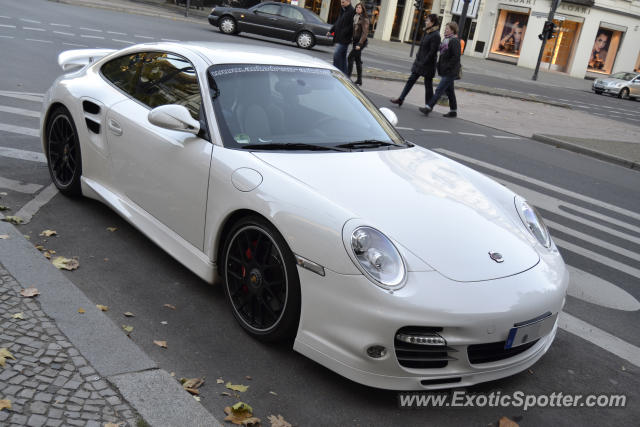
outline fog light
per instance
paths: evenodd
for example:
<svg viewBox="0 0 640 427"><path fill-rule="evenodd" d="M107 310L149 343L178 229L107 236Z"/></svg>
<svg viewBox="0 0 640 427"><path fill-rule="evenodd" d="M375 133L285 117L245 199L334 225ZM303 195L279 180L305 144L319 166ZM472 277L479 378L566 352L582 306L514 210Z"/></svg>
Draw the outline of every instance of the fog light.
<svg viewBox="0 0 640 427"><path fill-rule="evenodd" d="M411 344L423 345L436 346L446 346L446 340L436 333L432 333L416 335L411 335L400 333L396 334L396 339L403 342Z"/></svg>
<svg viewBox="0 0 640 427"><path fill-rule="evenodd" d="M370 347L367 350L367 354L369 357L377 359L385 356L387 352L385 346L375 345Z"/></svg>

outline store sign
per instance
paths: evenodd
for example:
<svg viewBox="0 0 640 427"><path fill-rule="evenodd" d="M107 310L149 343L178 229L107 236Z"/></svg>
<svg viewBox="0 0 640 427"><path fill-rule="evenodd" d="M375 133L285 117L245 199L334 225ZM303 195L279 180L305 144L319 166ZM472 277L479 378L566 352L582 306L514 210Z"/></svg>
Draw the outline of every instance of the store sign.
<svg viewBox="0 0 640 427"><path fill-rule="evenodd" d="M469 18L477 18L478 9L480 4L480 0L468 0L469 6L468 5L467 16ZM451 12L454 15L461 15L466 0L453 0Z"/></svg>
<svg viewBox="0 0 640 427"><path fill-rule="evenodd" d="M559 9L563 11L570 12L574 14L576 14L589 15L590 13L591 8L583 5L574 4L568 3L564 3L564 2L560 4Z"/></svg>
<svg viewBox="0 0 640 427"><path fill-rule="evenodd" d="M505 3L509 3L514 4L528 6L533 6L536 4L536 0L506 0Z"/></svg>

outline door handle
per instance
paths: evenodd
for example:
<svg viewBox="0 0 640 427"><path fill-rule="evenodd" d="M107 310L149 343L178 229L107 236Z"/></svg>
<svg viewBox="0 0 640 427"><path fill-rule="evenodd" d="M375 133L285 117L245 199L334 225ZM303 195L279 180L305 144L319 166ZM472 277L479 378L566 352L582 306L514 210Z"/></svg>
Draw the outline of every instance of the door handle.
<svg viewBox="0 0 640 427"><path fill-rule="evenodd" d="M119 123L112 119L109 119L108 123L108 127L110 131L114 134L118 136L122 135L123 132L121 127L120 127Z"/></svg>

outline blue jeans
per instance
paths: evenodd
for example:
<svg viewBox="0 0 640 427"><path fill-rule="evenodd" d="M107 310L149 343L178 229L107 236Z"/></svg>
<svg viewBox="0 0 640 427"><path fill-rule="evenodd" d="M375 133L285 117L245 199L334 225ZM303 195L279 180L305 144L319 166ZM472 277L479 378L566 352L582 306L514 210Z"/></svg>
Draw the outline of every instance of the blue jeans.
<svg viewBox="0 0 640 427"><path fill-rule="evenodd" d="M441 76L441 79L432 98L431 98L427 104L428 107L432 108L436 104L438 100L444 92L448 96L449 102L449 106L451 111L457 111L457 101L455 95L454 89L454 85L455 77Z"/></svg>
<svg viewBox="0 0 640 427"><path fill-rule="evenodd" d="M348 70L347 65L347 56L348 44L344 44L336 43L334 52L333 61L333 65L341 71L347 75Z"/></svg>

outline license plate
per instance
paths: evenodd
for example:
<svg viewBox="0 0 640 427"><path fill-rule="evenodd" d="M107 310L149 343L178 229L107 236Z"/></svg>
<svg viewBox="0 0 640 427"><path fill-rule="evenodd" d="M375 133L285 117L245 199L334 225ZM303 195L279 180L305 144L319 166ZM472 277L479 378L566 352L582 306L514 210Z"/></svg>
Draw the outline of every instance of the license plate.
<svg viewBox="0 0 640 427"><path fill-rule="evenodd" d="M553 328L557 317L557 313L555 314L550 314L545 317L526 324L511 328L504 348L507 349L520 346L536 340L550 333Z"/></svg>

